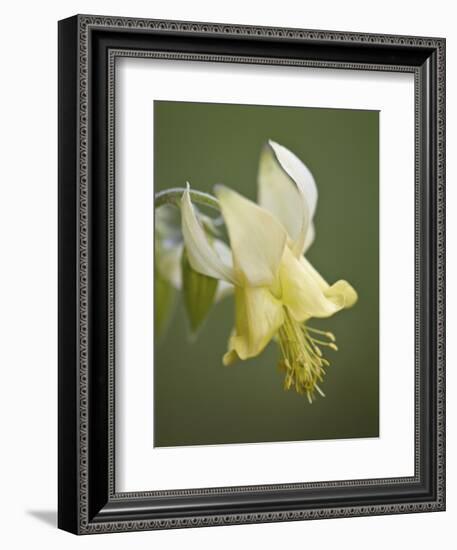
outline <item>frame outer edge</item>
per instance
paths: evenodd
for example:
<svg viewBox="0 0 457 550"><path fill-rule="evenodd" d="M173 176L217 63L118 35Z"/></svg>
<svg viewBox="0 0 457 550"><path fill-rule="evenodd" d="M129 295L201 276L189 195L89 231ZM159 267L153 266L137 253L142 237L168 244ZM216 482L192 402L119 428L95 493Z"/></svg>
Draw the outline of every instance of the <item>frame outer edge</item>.
<svg viewBox="0 0 457 550"><path fill-rule="evenodd" d="M79 460L78 493L79 513L79 533L91 533L220 525L355 516L444 510L444 287L444 119L445 115L444 96L444 56L445 40L438 38L414 37L339 32L213 24L79 15L77 19L78 27L77 39L78 49L78 152L79 272L79 367L78 376L79 430L78 434ZM87 179L88 175L87 122L88 35L90 27L172 32L194 34L205 34L300 40L316 40L360 44L364 43L431 48L438 52L437 71L437 111L435 121L437 128L437 153L439 161L436 175L438 180L437 191L437 319L438 339L437 359L438 367L437 392L437 436L438 442L436 458L438 467L437 492L436 499L431 502L377 506L363 506L282 512L237 514L161 520L130 521L98 523L90 522L88 516L87 424L88 420L87 382L88 334L88 268L87 264L88 242L88 204Z"/></svg>
<svg viewBox="0 0 457 550"><path fill-rule="evenodd" d="M78 271L77 260L78 245L77 214L77 153L78 149L77 130L77 42L78 22L76 16L59 22L58 27L58 67L59 71L58 86L58 133L59 137L58 156L58 298L58 429L58 527L73 533L79 532L78 460L79 452L77 439L79 431L76 420L78 407L77 388L78 356L78 345L75 337L78 323L77 282Z"/></svg>

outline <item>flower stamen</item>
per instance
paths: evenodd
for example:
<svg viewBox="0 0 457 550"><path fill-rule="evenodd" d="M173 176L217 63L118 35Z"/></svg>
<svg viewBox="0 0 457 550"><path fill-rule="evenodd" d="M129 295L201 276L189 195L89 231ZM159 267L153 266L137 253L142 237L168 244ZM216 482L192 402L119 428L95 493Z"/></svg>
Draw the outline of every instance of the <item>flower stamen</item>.
<svg viewBox="0 0 457 550"><path fill-rule="evenodd" d="M325 331L313 328L308 326L307 329L310 332L321 335L325 337L331 341L331 342L335 342L337 340L336 339L333 333L328 331Z"/></svg>
<svg viewBox="0 0 457 550"><path fill-rule="evenodd" d="M324 346L336 351L335 337L332 333L310 327L293 319L288 310L284 307L284 322L277 333L282 356L279 366L285 373L284 384L284 389L288 390L294 387L297 393L306 395L311 404L315 398L316 392L325 397L324 393L317 383L322 383L326 368L330 366L329 361L323 357L323 353L319 346ZM314 337L319 334L319 338Z"/></svg>
<svg viewBox="0 0 457 550"><path fill-rule="evenodd" d="M333 342L327 342L316 339L315 340L314 338L313 343L318 344L322 346L326 346L334 350L334 351L338 351L338 349L335 343Z"/></svg>

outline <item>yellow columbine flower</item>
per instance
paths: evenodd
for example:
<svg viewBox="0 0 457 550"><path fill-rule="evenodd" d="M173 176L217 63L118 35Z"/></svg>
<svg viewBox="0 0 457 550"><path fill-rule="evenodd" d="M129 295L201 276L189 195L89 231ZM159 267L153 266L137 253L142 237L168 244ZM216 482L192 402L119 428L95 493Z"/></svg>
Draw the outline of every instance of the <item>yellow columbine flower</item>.
<svg viewBox="0 0 457 550"><path fill-rule="evenodd" d="M357 294L350 284L341 280L330 286L304 256L314 237L312 221L317 201L317 189L311 172L295 155L283 146L271 141L262 150L258 179L258 205L229 188L219 185L215 190L229 235L232 257L231 263L218 255L210 244L192 206L189 191L184 192L182 199L182 228L187 252L192 268L206 275L224 280L235 286L235 327L222 362L227 365L238 359L244 360L259 355L273 337L278 340L282 355L280 366L285 372L284 388L288 389L293 387L312 402L316 391L323 394L318 384L322 381L328 361L323 357L322 347L336 348L334 336L330 333L311 328L308 323L310 318L326 318L345 308L351 307L357 301Z"/></svg>

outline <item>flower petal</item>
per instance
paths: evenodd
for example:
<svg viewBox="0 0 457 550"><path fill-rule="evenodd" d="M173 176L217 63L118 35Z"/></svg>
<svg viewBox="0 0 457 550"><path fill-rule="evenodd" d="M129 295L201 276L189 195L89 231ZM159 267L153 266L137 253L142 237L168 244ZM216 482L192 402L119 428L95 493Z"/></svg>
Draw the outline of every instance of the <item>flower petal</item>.
<svg viewBox="0 0 457 550"><path fill-rule="evenodd" d="M181 271L181 260L183 248L183 244L181 243L167 248L161 247L157 249L156 260L158 269L162 277L167 281L176 289L180 289L182 284Z"/></svg>
<svg viewBox="0 0 457 550"><path fill-rule="evenodd" d="M228 265L232 265L232 254L230 249L227 244L223 241L219 239L215 239L212 244L216 252L223 262ZM223 280L220 280L217 289L216 293L215 302L218 302L224 298L233 294L234 288L233 284L227 282Z"/></svg>
<svg viewBox="0 0 457 550"><path fill-rule="evenodd" d="M285 229L270 213L236 192L219 184L215 189L215 193L220 202L221 209L229 234L235 272L240 284L248 284L252 286L265 286L273 284L277 276L280 261L285 247L287 236Z"/></svg>
<svg viewBox="0 0 457 550"><path fill-rule="evenodd" d="M309 217L308 209L304 210L304 203L301 199L300 194L296 185L282 168L278 161L271 146L267 144L263 148L260 157L258 179L258 204L270 212L282 223L288 234L289 238L295 241L299 236L302 224L302 220L304 216Z"/></svg>
<svg viewBox="0 0 457 550"><path fill-rule="evenodd" d="M229 340L229 349L223 358L224 364L230 364L235 358L245 359L256 356L262 351L277 331L284 321L284 313L282 303L265 288L261 287L235 287L236 320L234 333Z"/></svg>
<svg viewBox="0 0 457 550"><path fill-rule="evenodd" d="M313 175L306 165L293 153L285 147L271 140L268 143L272 149L281 167L288 175L297 186L299 190L303 193L310 211L311 217L313 217L316 209L318 194L316 184Z"/></svg>
<svg viewBox="0 0 457 550"><path fill-rule="evenodd" d="M205 232L197 218L191 202L189 190L187 189L183 194L181 201L182 225L182 230L188 258L191 265L194 270L208 276L224 280L229 282L233 282L234 278L232 266L224 263L207 237Z"/></svg>
<svg viewBox="0 0 457 550"><path fill-rule="evenodd" d="M355 290L347 281L343 280L339 280L331 286L325 291L325 296L332 301L338 306L345 309L352 307L358 300L358 296Z"/></svg>
<svg viewBox="0 0 457 550"><path fill-rule="evenodd" d="M220 280L217 289L215 299L216 304L217 303L227 297L232 295L234 291L234 286L230 283L228 283L222 280Z"/></svg>
<svg viewBox="0 0 457 550"><path fill-rule="evenodd" d="M340 281L330 286L304 257L297 259L290 250L286 249L281 265L280 276L282 295L282 300L297 321L303 321L312 317L328 317L344 308L350 307L357 301L357 293L347 281Z"/></svg>
<svg viewBox="0 0 457 550"><path fill-rule="evenodd" d="M304 256L298 261L303 265L314 278L319 285L325 296L332 301L341 309L346 309L352 307L357 302L358 298L357 292L355 290L346 280L340 280L330 286L327 282Z"/></svg>
<svg viewBox="0 0 457 550"><path fill-rule="evenodd" d="M308 235L316 208L318 195L314 177L306 165L293 153L283 146L270 140L263 153L261 159L259 177L259 202L278 216L285 225L291 238L294 242L293 249L296 256L302 255L312 240ZM299 199L296 203L292 204L296 195L291 191L291 186L297 190Z"/></svg>

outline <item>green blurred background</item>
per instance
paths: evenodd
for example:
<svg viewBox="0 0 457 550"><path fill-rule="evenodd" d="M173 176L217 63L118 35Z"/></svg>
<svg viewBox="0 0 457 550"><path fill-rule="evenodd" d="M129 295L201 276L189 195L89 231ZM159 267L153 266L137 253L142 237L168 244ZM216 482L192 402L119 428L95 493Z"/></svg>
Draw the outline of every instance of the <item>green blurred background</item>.
<svg viewBox="0 0 457 550"><path fill-rule="evenodd" d="M154 101L154 184L156 192L169 187L184 186L187 180L194 189L211 192L214 183L224 183L255 201L259 153L269 138L289 148L309 166L316 180L319 196L315 219L316 239L306 256L330 284L339 279L347 279L359 293L359 301L352 309L343 311L328 319L313 320L312 326L333 331L340 351L326 353L331 365L321 386L326 395L309 404L305 396L283 390L283 374L276 368L280 351L273 341L259 357L224 368L221 360L226 348L234 317L234 298L226 298L213 308L196 341L191 343L181 298L177 298L175 311L166 335L155 347L154 382L154 446L167 446L368 437L379 436L379 112L371 111Z"/></svg>

